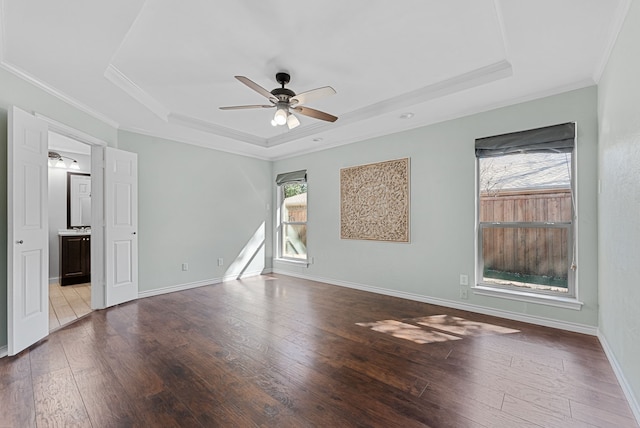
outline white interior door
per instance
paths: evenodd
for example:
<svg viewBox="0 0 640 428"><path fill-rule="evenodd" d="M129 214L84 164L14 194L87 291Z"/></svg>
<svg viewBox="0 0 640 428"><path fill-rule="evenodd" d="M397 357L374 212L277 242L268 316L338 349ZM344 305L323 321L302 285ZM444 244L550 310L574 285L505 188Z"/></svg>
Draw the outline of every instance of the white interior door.
<svg viewBox="0 0 640 428"><path fill-rule="evenodd" d="M47 169L48 151L48 126L45 122L14 106L9 112L8 131L8 288L8 355L14 355L48 335L49 327L48 283L48 173Z"/></svg>
<svg viewBox="0 0 640 428"><path fill-rule="evenodd" d="M105 288L106 306L111 306L138 298L138 271L137 206L137 154L107 147L105 151L105 256L106 284Z"/></svg>

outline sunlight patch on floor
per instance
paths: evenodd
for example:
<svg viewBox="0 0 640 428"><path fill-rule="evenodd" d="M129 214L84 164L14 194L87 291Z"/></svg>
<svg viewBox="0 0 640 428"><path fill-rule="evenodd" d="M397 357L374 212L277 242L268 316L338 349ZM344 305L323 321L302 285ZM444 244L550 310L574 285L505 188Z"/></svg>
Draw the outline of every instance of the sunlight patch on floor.
<svg viewBox="0 0 640 428"><path fill-rule="evenodd" d="M462 336L474 336L500 334L508 334L520 332L519 330L511 329L487 323L477 322L464 319L464 318L447 315L437 315L419 318L415 318L411 320L417 324L445 331L454 334Z"/></svg>
<svg viewBox="0 0 640 428"><path fill-rule="evenodd" d="M443 342L451 340L458 340L461 338L436 331L427 331L417 326L393 320L383 320L369 323L356 323L357 325L370 328L375 331L389 334L395 337L412 341L419 344L422 344L438 342Z"/></svg>
<svg viewBox="0 0 640 428"><path fill-rule="evenodd" d="M356 325L369 328L374 331L383 333L420 344L424 344L449 341L454 340L460 340L464 337L516 333L520 331L491 324L467 320L463 318L446 315L435 315L402 320L406 322L394 320L386 320L356 323ZM428 327L428 330L423 327Z"/></svg>

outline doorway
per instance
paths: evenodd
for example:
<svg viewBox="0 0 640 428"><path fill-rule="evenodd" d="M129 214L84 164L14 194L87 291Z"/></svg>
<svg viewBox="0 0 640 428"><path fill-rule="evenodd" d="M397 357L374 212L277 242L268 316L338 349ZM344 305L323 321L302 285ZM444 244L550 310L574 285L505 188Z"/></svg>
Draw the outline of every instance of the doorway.
<svg viewBox="0 0 640 428"><path fill-rule="evenodd" d="M13 356L49 335L49 297L48 152L48 132L52 131L91 145L91 185L92 189L91 218L92 230L90 242L91 275L91 309L101 309L138 298L137 171L137 154L109 147L102 141L60 123L37 114L31 114L12 105L8 118L8 146L7 155L8 177L8 241L7 262L8 272L7 305L8 309L7 354Z"/></svg>
<svg viewBox="0 0 640 428"><path fill-rule="evenodd" d="M49 130L48 137L49 160L48 166L49 268L49 332L61 327L91 312L91 259L90 255L91 225L91 146L78 140Z"/></svg>

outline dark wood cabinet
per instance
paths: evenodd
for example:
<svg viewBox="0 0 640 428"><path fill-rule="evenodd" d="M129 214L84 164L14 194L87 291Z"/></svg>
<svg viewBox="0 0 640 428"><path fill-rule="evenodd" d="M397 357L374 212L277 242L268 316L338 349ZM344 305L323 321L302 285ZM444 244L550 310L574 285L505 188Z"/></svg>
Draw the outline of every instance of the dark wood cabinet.
<svg viewBox="0 0 640 428"><path fill-rule="evenodd" d="M90 282L91 265L90 248L90 235L81 235L77 236L71 235L60 236L60 283L62 286Z"/></svg>

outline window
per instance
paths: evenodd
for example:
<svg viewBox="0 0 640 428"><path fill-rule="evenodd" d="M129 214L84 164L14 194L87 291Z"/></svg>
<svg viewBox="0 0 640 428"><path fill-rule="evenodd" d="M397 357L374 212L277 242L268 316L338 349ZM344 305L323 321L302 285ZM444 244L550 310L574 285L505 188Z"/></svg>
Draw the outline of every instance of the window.
<svg viewBox="0 0 640 428"><path fill-rule="evenodd" d="M575 209L573 186L573 155L575 143L575 123L569 123L543 128L476 140L476 155L478 159L478 270L477 274L479 285L527 292L568 297L575 297L574 223Z"/></svg>
<svg viewBox="0 0 640 428"><path fill-rule="evenodd" d="M279 258L306 262L307 258L307 193L306 170L302 170L278 175L276 182L278 186L278 226L277 230L278 242L278 246L277 253Z"/></svg>

